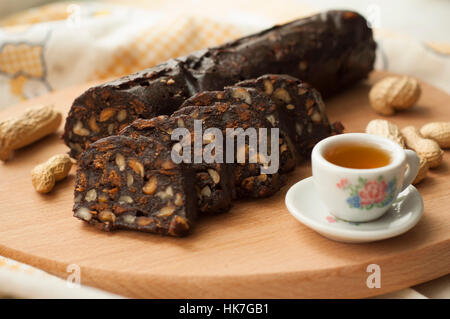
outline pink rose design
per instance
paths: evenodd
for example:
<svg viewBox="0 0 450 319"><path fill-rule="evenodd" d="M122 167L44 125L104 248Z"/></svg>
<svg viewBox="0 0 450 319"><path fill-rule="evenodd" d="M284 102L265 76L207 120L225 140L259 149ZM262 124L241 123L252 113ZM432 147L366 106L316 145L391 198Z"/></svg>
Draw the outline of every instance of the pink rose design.
<svg viewBox="0 0 450 319"><path fill-rule="evenodd" d="M335 218L334 218L331 216L326 216L326 220L330 223L332 223L336 222Z"/></svg>
<svg viewBox="0 0 450 319"><path fill-rule="evenodd" d="M342 189L346 187L348 183L348 179L344 178L340 180L336 185L338 188Z"/></svg>
<svg viewBox="0 0 450 319"><path fill-rule="evenodd" d="M365 206L368 205L382 202L386 196L386 193L387 185L384 181L380 182L376 181L370 181L365 184L365 185L364 189L359 192L359 195L361 199L361 205Z"/></svg>

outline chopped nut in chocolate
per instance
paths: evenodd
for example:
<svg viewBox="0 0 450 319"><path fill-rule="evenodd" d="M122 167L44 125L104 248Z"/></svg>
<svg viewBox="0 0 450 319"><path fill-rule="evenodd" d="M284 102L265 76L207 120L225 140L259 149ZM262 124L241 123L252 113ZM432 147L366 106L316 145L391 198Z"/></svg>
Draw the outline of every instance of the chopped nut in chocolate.
<svg viewBox="0 0 450 319"><path fill-rule="evenodd" d="M173 164L169 167L164 167L163 163L170 161L170 148L150 138L144 137L133 138L125 136L111 136L92 143L82 155L78 164L75 192L74 216L107 231L115 229L129 229L174 236L183 236L189 233L197 214L197 205L195 191L192 186L194 179L194 172L188 167Z"/></svg>
<svg viewBox="0 0 450 319"><path fill-rule="evenodd" d="M196 190L198 201L199 210L203 213L219 213L228 211L230 209L234 191L233 187L232 172L233 167L224 163L207 163L203 161L199 163L195 163L192 159L191 154L188 154L190 159L186 165L192 168L195 173L195 185L191 185ZM141 119L137 120L122 130L121 134L136 138L140 136L145 136L162 142L168 147L175 148L180 145L177 141L171 139L171 135L174 130L180 127L185 127L185 125L193 131L194 127L193 121L185 116L176 117L160 116L155 118L147 120ZM191 146L191 150L195 149Z"/></svg>
<svg viewBox="0 0 450 319"><path fill-rule="evenodd" d="M330 126L325 110L325 106L320 93L309 85L293 77L286 75L267 74L255 79L248 80L237 83L235 86L257 89L272 98L278 108L278 112L284 116L281 117L282 125L287 132L286 134L289 138L289 142L294 144L294 148L296 153L299 158L309 158L310 153L314 145L322 139L334 134L342 133L342 125L338 122Z"/></svg>

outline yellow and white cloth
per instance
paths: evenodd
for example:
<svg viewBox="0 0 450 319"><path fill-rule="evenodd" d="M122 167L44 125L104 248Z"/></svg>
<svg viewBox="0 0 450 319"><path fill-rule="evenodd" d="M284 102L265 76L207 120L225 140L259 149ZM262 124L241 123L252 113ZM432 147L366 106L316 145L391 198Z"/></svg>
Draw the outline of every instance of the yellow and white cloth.
<svg viewBox="0 0 450 319"><path fill-rule="evenodd" d="M311 14L317 11L292 0L280 2L229 0L220 2L200 0L168 1L160 0L133 0L131 5L124 6L125 1L117 0L113 3L101 2L60 2L28 10L0 20L0 108L16 104L21 101L72 85L88 81L113 78L149 67L171 58L186 54L192 51L221 43L268 27L276 23L280 23ZM399 73L412 75L450 92L450 46L422 43L410 38L376 29L376 36L379 46L376 67ZM12 297L107 298L116 296L88 287L68 288L65 281L28 266L0 256L0 296ZM422 286L427 296L450 298L450 276L446 276L436 286L431 283ZM408 297L417 298L424 297L419 292L409 289L386 296L404 298ZM433 288L443 284L436 294Z"/></svg>
<svg viewBox="0 0 450 319"><path fill-rule="evenodd" d="M0 21L0 102L0 107L11 105L26 99L71 85L88 81L117 77L152 66L173 57L179 56L198 49L218 44L268 26L272 23L262 19L257 23L236 23L222 19L213 19L205 15L187 14L178 10L153 10L101 3L67 3L63 2L44 6L21 13Z"/></svg>

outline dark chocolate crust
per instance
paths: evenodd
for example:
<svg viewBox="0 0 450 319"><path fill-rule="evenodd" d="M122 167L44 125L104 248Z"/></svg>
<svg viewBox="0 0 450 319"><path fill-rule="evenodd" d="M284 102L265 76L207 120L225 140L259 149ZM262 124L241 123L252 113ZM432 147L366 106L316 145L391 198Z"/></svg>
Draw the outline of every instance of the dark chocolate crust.
<svg viewBox="0 0 450 319"><path fill-rule="evenodd" d="M297 77L310 84L325 96L342 91L346 87L366 77L373 68L376 46L366 20L359 14L349 11L329 11L314 16L298 20L257 33L223 45L194 53L90 89L85 92L74 101L65 124L64 141L70 148L70 155L76 158L91 143L103 137L116 134L125 126L137 118L150 118L163 114L169 114L178 109L184 100L199 92L207 90L222 90L225 86L266 74L286 74Z"/></svg>
<svg viewBox="0 0 450 319"><path fill-rule="evenodd" d="M174 236L184 236L188 234L197 216L197 206L195 192L192 187L194 176L192 169L173 163L170 157L170 150L164 144L146 137L133 138L125 136L111 136L92 143L82 155L78 162L75 191L74 216L96 226L100 230L128 229Z"/></svg>

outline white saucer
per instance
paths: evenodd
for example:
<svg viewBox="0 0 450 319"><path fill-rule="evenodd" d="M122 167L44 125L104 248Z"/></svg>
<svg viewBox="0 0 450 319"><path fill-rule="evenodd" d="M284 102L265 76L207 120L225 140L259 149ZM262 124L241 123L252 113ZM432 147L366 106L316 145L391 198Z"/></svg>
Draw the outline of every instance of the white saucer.
<svg viewBox="0 0 450 319"><path fill-rule="evenodd" d="M421 195L415 187L411 185L398 195L392 206L383 216L376 220L362 223L354 223L345 221L338 219L329 213L319 198L318 194L316 193L312 177L309 177L297 183L290 188L286 195L285 202L288 209L293 216L302 223L326 237L333 240L350 243L362 243L375 241L389 238L397 236L406 232L416 225L422 216L423 208L423 203Z"/></svg>

